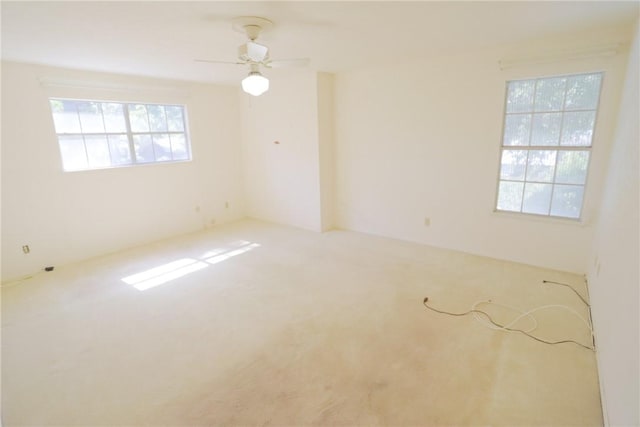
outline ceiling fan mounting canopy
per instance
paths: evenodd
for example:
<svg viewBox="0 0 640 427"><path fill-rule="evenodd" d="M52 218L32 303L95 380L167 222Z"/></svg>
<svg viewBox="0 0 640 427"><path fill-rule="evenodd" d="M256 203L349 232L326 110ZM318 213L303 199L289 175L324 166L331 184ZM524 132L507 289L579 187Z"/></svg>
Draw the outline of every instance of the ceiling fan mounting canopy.
<svg viewBox="0 0 640 427"><path fill-rule="evenodd" d="M242 17L237 17L232 20L232 26L233 30L243 33L252 41L256 40L262 31L267 31L273 27L273 23L269 20L265 18L250 16L240 16Z"/></svg>

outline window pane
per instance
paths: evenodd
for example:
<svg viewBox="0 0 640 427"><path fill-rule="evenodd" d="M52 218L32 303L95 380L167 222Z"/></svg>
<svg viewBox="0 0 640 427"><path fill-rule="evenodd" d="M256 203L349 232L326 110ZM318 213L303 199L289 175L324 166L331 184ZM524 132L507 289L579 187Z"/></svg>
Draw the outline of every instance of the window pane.
<svg viewBox="0 0 640 427"><path fill-rule="evenodd" d="M168 134L161 134L159 135L153 135L153 140L155 156L156 161L166 161L172 159L171 152L171 148L169 136Z"/></svg>
<svg viewBox="0 0 640 427"><path fill-rule="evenodd" d="M113 165L120 165L129 164L132 162L128 139L126 135L109 135L108 138L112 162Z"/></svg>
<svg viewBox="0 0 640 427"><path fill-rule="evenodd" d="M189 158L185 136L184 134L172 134L170 137L173 156L173 160L188 160Z"/></svg>
<svg viewBox="0 0 640 427"><path fill-rule="evenodd" d="M500 178L507 180L517 180L521 181L524 180L525 170L527 159L527 151L523 150L503 150L502 154Z"/></svg>
<svg viewBox="0 0 640 427"><path fill-rule="evenodd" d="M55 129L57 134L66 133L81 133L79 117L77 110L78 101L50 99L50 102Z"/></svg>
<svg viewBox="0 0 640 427"><path fill-rule="evenodd" d="M132 132L149 132L149 126L146 106L139 104L129 104L129 115Z"/></svg>
<svg viewBox="0 0 640 427"><path fill-rule="evenodd" d="M552 77L508 82L505 104L505 115L497 203L497 209L542 215L549 215L570 218L580 218L587 176L603 73L592 73L579 75Z"/></svg>
<svg viewBox="0 0 640 427"><path fill-rule="evenodd" d="M565 184L584 184L586 180L588 162L589 158L589 151L560 151L558 154L558 159L556 177L555 182Z"/></svg>
<svg viewBox="0 0 640 427"><path fill-rule="evenodd" d="M551 208L551 215L572 218L579 218L582 202L584 187L582 186L555 185L553 193Z"/></svg>
<svg viewBox="0 0 640 427"><path fill-rule="evenodd" d="M181 132L185 130L184 127L183 108L178 106L166 106L165 109L167 118L168 126L168 131L179 131Z"/></svg>
<svg viewBox="0 0 640 427"><path fill-rule="evenodd" d="M497 209L508 211L520 211L522 199L522 195L524 183L516 182L507 182L501 181L499 185L499 189Z"/></svg>
<svg viewBox="0 0 640 427"><path fill-rule="evenodd" d="M96 102L78 102L78 109L81 123L82 133L105 133L100 104Z"/></svg>
<svg viewBox="0 0 640 427"><path fill-rule="evenodd" d="M554 172L556 156L556 150L533 150L529 152L526 179L527 181L546 182L552 182Z"/></svg>
<svg viewBox="0 0 640 427"><path fill-rule="evenodd" d="M548 113L544 114L535 114L533 117L531 141L531 145L536 146L558 145L559 143L562 115L561 113Z"/></svg>
<svg viewBox="0 0 640 427"><path fill-rule="evenodd" d="M82 136L59 136L58 140L62 158L64 170L68 171L85 169L88 167L87 160L83 138Z"/></svg>
<svg viewBox="0 0 640 427"><path fill-rule="evenodd" d="M552 185L548 184L526 183L525 185L522 212L547 215L549 211L551 196Z"/></svg>
<svg viewBox="0 0 640 427"><path fill-rule="evenodd" d="M533 110L533 97L535 85L535 80L529 80L527 81L517 81L509 82L508 86L507 105L507 112L511 113L516 112L528 112Z"/></svg>
<svg viewBox="0 0 640 427"><path fill-rule="evenodd" d="M106 131L110 133L126 133L126 125L124 113L123 105L118 103L102 103L102 108Z"/></svg>
<svg viewBox="0 0 640 427"><path fill-rule="evenodd" d="M574 76L569 78L568 81L565 108L566 110L587 109L596 109L600 90L601 74L589 74L591 75Z"/></svg>
<svg viewBox="0 0 640 427"><path fill-rule="evenodd" d="M110 166L111 164L108 142L106 136L85 136L85 144L90 168L91 167L97 168Z"/></svg>
<svg viewBox="0 0 640 427"><path fill-rule="evenodd" d="M49 99L53 121L58 138L64 170L91 169L145 163L190 160L190 149L186 131L186 114L184 106L135 103L129 104L120 102L58 99Z"/></svg>
<svg viewBox="0 0 640 427"><path fill-rule="evenodd" d="M505 126L503 144L506 146L520 145L521 146L529 145L529 137L531 122L531 115L527 114L519 114L517 115L507 115L505 119Z"/></svg>
<svg viewBox="0 0 640 427"><path fill-rule="evenodd" d="M136 160L139 163L146 163L155 161L154 151L152 145L152 140L150 135L134 135L133 138Z"/></svg>
<svg viewBox="0 0 640 427"><path fill-rule="evenodd" d="M549 78L538 80L535 99L535 111L559 111L562 109L566 84L566 78Z"/></svg>
<svg viewBox="0 0 640 427"><path fill-rule="evenodd" d="M561 141L561 145L576 146L590 146L592 141L593 130L595 118L595 112L571 112L565 114Z"/></svg>
<svg viewBox="0 0 640 427"><path fill-rule="evenodd" d="M167 123L163 106L159 105L147 105L147 109L148 113L150 127L151 131L167 131Z"/></svg>

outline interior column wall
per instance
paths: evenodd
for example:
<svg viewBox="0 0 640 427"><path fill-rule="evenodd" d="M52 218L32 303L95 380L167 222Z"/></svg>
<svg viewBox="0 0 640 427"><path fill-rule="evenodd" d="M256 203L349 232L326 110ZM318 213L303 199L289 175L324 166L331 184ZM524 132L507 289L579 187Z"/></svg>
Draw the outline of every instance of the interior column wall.
<svg viewBox="0 0 640 427"><path fill-rule="evenodd" d="M295 70L274 72L269 77L271 90L257 98L244 93L240 94L242 110L242 132L244 155L244 173L248 215L254 218L316 231L321 231L320 158L319 147L317 75L312 70Z"/></svg>
<svg viewBox="0 0 640 427"><path fill-rule="evenodd" d="M334 194L335 178L334 180L335 169L334 165L335 159L334 134L334 75L327 73L318 73L318 119L319 141L320 179L321 189L320 193L321 199L321 230L326 231L331 229L335 226L334 213Z"/></svg>

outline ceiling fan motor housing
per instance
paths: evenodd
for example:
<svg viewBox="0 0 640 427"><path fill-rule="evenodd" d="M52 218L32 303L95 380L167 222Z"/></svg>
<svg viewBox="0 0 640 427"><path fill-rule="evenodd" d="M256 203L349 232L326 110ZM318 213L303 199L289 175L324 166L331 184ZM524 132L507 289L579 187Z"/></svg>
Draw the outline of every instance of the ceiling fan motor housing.
<svg viewBox="0 0 640 427"><path fill-rule="evenodd" d="M238 56L240 60L250 62L261 62L265 61L268 57L268 48L265 46L252 41L251 41L238 47Z"/></svg>

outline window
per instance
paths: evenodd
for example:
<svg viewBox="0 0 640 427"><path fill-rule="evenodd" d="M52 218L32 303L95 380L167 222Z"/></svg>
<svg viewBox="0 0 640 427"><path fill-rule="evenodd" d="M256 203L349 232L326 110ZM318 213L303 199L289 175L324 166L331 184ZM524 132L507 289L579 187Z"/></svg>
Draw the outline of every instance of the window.
<svg viewBox="0 0 640 427"><path fill-rule="evenodd" d="M191 160L184 106L93 101L62 99L49 99L64 170L69 171L118 167L149 163L184 161Z"/></svg>
<svg viewBox="0 0 640 427"><path fill-rule="evenodd" d="M496 206L496 210L575 219L580 219L602 78L602 73L585 74L513 81L508 81L506 99L499 179Z"/></svg>

